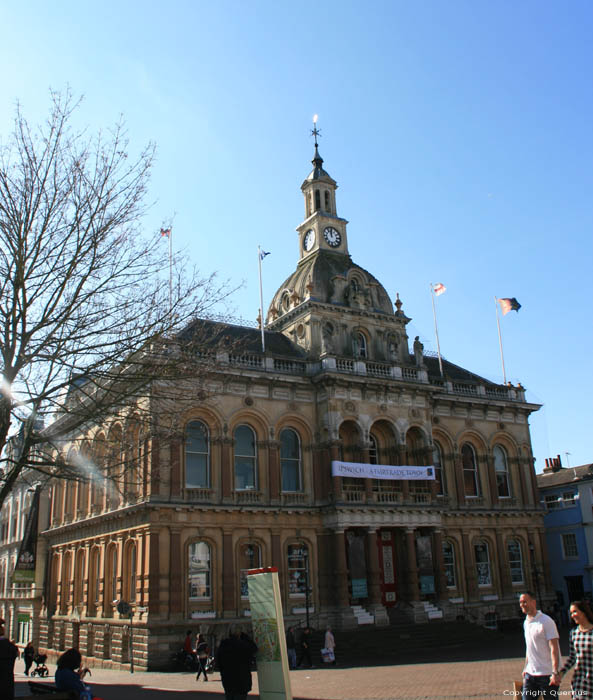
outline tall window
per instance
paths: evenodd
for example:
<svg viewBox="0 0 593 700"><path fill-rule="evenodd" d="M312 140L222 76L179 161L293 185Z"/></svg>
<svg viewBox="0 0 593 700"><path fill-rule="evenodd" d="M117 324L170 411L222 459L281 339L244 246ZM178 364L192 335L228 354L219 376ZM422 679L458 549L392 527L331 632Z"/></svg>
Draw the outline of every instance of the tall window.
<svg viewBox="0 0 593 700"><path fill-rule="evenodd" d="M287 492L298 492L302 491L301 451L299 437L293 429L285 429L281 431L280 438L281 447L280 453L282 480L282 491Z"/></svg>
<svg viewBox="0 0 593 700"><path fill-rule="evenodd" d="M454 547L450 541L444 540L442 544L443 554L444 571L448 588L456 588L455 556Z"/></svg>
<svg viewBox="0 0 593 700"><path fill-rule="evenodd" d="M288 546L288 571L289 595L294 596L305 595L307 584L309 580L309 569L308 571L309 556L308 547L304 544L298 544Z"/></svg>
<svg viewBox="0 0 593 700"><path fill-rule="evenodd" d="M261 549L259 545L255 543L247 543L240 546L239 555L240 585L240 590L241 598L246 599L248 596L247 571L256 568L261 568Z"/></svg>
<svg viewBox="0 0 593 700"><path fill-rule="evenodd" d="M321 209L321 203L320 192L319 190L315 190L315 210L317 211Z"/></svg>
<svg viewBox="0 0 593 700"><path fill-rule="evenodd" d="M208 428L202 421L191 421L186 428L185 458L186 488L209 488L209 477L210 449Z"/></svg>
<svg viewBox="0 0 593 700"><path fill-rule="evenodd" d="M482 541L475 544L474 548L478 586L488 586L492 585L491 570L488 544Z"/></svg>
<svg viewBox="0 0 593 700"><path fill-rule="evenodd" d="M505 451L501 446L496 445L493 450L495 474L496 475L497 493L499 498L507 498L511 496L509 481L508 464L507 456Z"/></svg>
<svg viewBox="0 0 593 700"><path fill-rule="evenodd" d="M368 358L367 339L365 334L361 332L357 332L354 337L354 351L355 356L363 358Z"/></svg>
<svg viewBox="0 0 593 700"><path fill-rule="evenodd" d="M507 548L508 552L508 558L511 577L511 582L514 584L519 584L524 582L523 563L521 546L519 541L513 539L508 542Z"/></svg>
<svg viewBox="0 0 593 700"><path fill-rule="evenodd" d="M256 437L254 432L248 425L239 425L234 432L235 450L234 467L235 465L235 489L239 490L256 489Z"/></svg>
<svg viewBox="0 0 593 700"><path fill-rule="evenodd" d="M330 196L329 191L326 190L324 194L325 196L325 209L326 213L331 211L330 202Z"/></svg>
<svg viewBox="0 0 593 700"><path fill-rule="evenodd" d="M474 449L469 443L465 443L462 447L461 451L464 483L464 491L466 497L476 497L480 495L479 481L476 456Z"/></svg>
<svg viewBox="0 0 593 700"><path fill-rule="evenodd" d="M572 533L566 533L561 535L562 541L563 556L566 559L578 558L578 548L577 543L576 534Z"/></svg>
<svg viewBox="0 0 593 700"><path fill-rule="evenodd" d="M443 495L446 493L446 487L445 476L442 461L442 452L439 443L434 442L432 455L435 472L435 477L437 484L437 495Z"/></svg>
<svg viewBox="0 0 593 700"><path fill-rule="evenodd" d="M210 547L205 541L190 543L188 551L188 573L189 595L190 600L202 600L211 598L211 552Z"/></svg>
<svg viewBox="0 0 593 700"><path fill-rule="evenodd" d="M83 590L85 575L84 577L85 555L84 551L79 551L76 555L76 560L74 576L74 605L80 605L83 601Z"/></svg>

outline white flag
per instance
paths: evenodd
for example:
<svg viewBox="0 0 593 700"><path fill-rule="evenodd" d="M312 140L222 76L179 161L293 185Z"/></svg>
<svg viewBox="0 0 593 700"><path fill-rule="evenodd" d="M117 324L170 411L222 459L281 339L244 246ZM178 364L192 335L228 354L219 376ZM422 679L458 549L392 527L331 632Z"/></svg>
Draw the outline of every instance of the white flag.
<svg viewBox="0 0 593 700"><path fill-rule="evenodd" d="M433 286L434 294L438 296L442 294L446 291L446 287L441 283L437 283L437 284Z"/></svg>

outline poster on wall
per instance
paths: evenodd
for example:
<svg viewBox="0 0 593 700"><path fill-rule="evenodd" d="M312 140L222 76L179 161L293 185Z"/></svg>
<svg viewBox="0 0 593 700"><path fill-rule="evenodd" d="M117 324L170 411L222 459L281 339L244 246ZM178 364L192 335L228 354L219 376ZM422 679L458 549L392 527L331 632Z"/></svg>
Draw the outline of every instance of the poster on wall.
<svg viewBox="0 0 593 700"><path fill-rule="evenodd" d="M247 572L248 591L254 640L258 647L257 657L257 667L259 694L260 700L292 700L284 624L277 567L254 569Z"/></svg>

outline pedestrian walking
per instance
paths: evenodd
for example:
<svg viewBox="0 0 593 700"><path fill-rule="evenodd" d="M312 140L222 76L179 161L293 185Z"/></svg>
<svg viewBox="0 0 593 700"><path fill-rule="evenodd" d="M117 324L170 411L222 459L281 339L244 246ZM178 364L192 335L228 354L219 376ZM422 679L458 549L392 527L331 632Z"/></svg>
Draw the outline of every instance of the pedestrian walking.
<svg viewBox="0 0 593 700"><path fill-rule="evenodd" d="M576 666L571 683L572 698L593 698L593 613L588 601L573 601L570 605L570 616L576 626L570 631L570 654L563 666L554 677L554 681L559 685L563 676L571 667Z"/></svg>
<svg viewBox="0 0 593 700"><path fill-rule="evenodd" d="M293 626L289 626L286 633L286 643L288 659L289 667L292 671L296 668L297 664L296 643Z"/></svg>
<svg viewBox="0 0 593 700"><path fill-rule="evenodd" d="M232 625L229 637L221 642L217 652L216 659L217 666L220 672L226 700L245 700L252 687L251 668L252 659L257 651L257 646L242 630L241 625Z"/></svg>
<svg viewBox="0 0 593 700"><path fill-rule="evenodd" d="M556 625L552 619L537 609L537 601L535 595L528 590L520 596L519 603L521 610L526 616L524 623L524 630L526 646L526 659L523 674L523 698L535 697L542 698L557 698L558 682L554 680L558 675L560 660L559 637Z"/></svg>
<svg viewBox="0 0 593 700"><path fill-rule="evenodd" d="M23 651L23 655L25 666L25 675L29 676L29 671L33 662L35 655L35 649L32 642L33 641L29 641L25 647Z"/></svg>
<svg viewBox="0 0 593 700"><path fill-rule="evenodd" d="M336 666L335 651L335 640L334 636L330 627L328 626L326 629L324 641L324 648L328 651L329 662Z"/></svg>
<svg viewBox="0 0 593 700"><path fill-rule="evenodd" d="M209 648L207 642L202 634L198 634L196 646L196 652L198 664L198 672L196 678L196 682L200 676L203 672L204 681L208 681L206 670L207 663L209 655Z"/></svg>
<svg viewBox="0 0 593 700"><path fill-rule="evenodd" d="M310 645L311 639L311 631L309 627L305 627L301 636L299 648L299 657L297 663L297 667L301 666L304 660L306 660L309 668L313 668Z"/></svg>
<svg viewBox="0 0 593 700"><path fill-rule="evenodd" d="M5 637L5 620L0 618L0 688L3 692L2 697L8 700L14 700L14 667L15 661L19 654L18 647Z"/></svg>

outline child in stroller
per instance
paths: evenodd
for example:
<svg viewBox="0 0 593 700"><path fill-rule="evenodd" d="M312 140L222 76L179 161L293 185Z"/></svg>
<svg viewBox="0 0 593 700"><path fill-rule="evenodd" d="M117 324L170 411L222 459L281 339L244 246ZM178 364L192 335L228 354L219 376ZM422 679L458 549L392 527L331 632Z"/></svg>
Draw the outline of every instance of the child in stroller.
<svg viewBox="0 0 593 700"><path fill-rule="evenodd" d="M48 669L45 663L47 659L47 655L45 654L37 653L34 658L35 668L31 671L30 675L32 676L47 677L49 673Z"/></svg>

